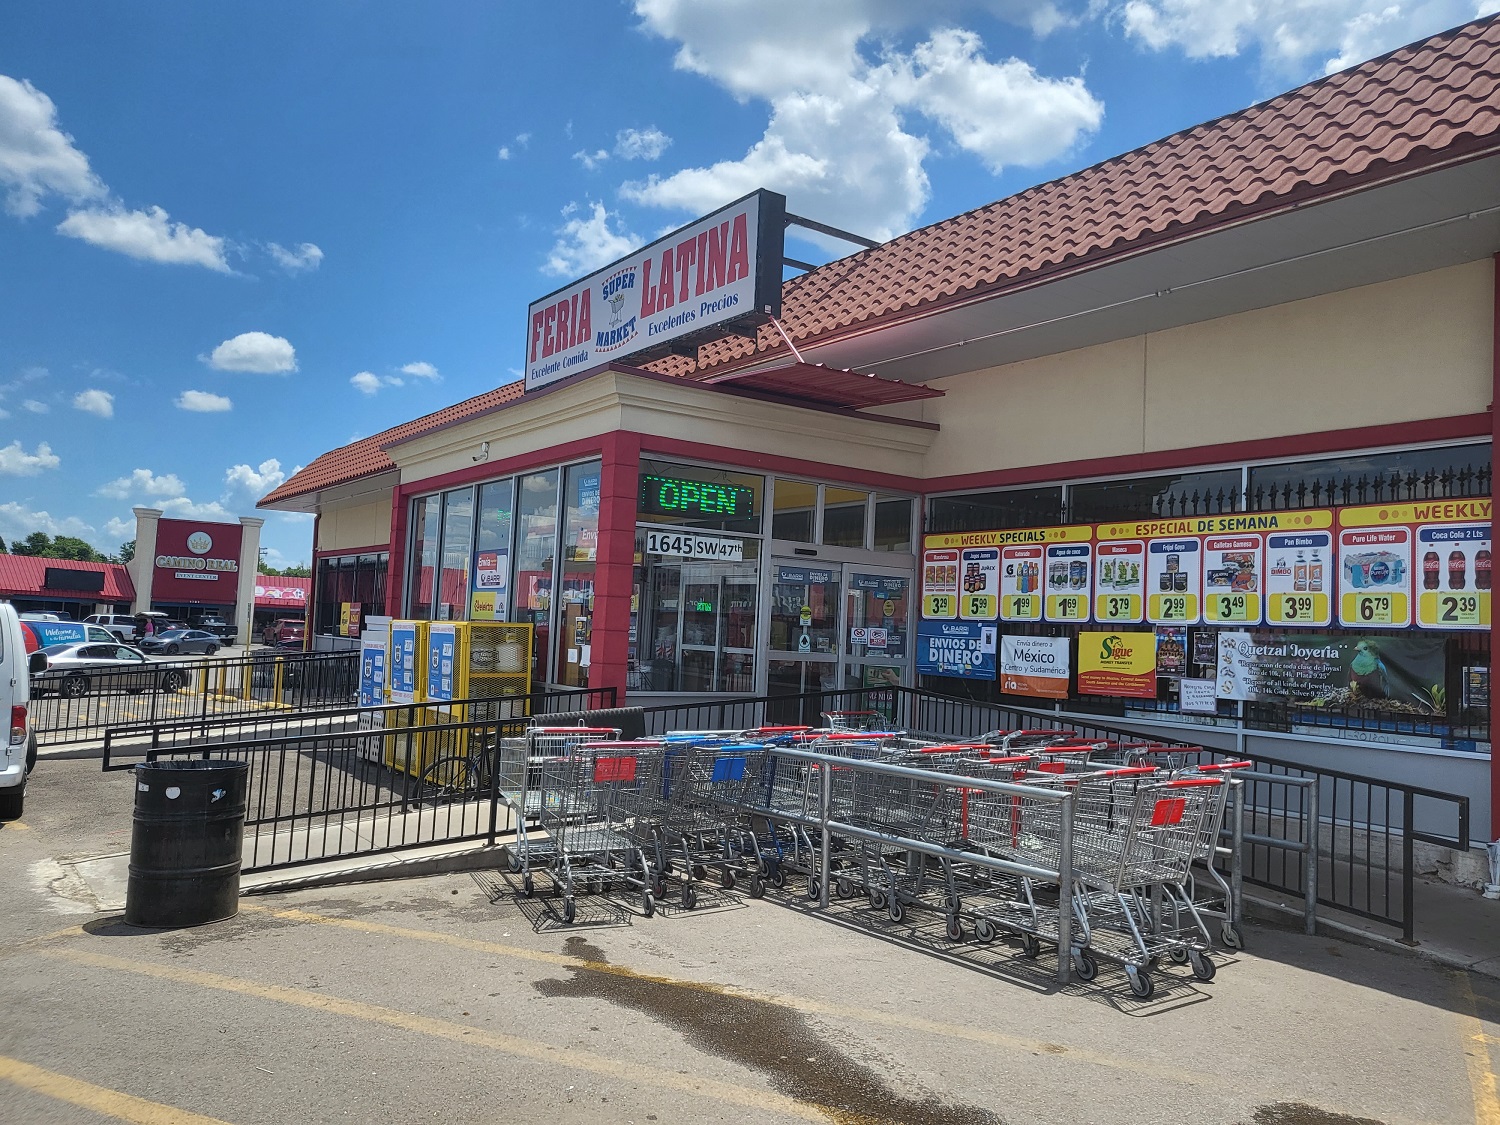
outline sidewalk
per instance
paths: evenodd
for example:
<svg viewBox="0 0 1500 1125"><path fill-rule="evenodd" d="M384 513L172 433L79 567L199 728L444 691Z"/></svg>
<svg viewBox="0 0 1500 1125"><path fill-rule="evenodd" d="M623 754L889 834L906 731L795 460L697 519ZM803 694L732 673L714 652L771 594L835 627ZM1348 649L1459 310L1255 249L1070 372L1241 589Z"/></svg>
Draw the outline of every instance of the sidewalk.
<svg viewBox="0 0 1500 1125"><path fill-rule="evenodd" d="M1436 963L1500 979L1500 900L1486 900L1478 890L1420 878L1414 883L1415 944L1409 946L1402 940L1399 928L1320 905L1318 909L1318 932L1397 952L1416 955ZM1294 915L1300 922L1302 901L1264 888L1245 886L1247 912L1253 916L1270 914L1282 919Z"/></svg>

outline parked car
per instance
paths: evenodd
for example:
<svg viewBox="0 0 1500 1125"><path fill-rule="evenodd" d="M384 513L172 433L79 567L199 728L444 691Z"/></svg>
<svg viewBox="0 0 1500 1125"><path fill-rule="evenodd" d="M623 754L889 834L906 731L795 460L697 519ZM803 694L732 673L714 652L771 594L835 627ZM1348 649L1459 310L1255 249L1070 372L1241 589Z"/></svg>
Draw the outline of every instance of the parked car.
<svg viewBox="0 0 1500 1125"><path fill-rule="evenodd" d="M261 639L265 645L272 648L302 650L305 642L305 621L300 618L289 618L276 621L264 628Z"/></svg>
<svg viewBox="0 0 1500 1125"><path fill-rule="evenodd" d="M86 695L96 686L102 691L121 690L134 695L154 688L166 692L177 692L187 684L188 672L182 668L155 663L136 647L114 644L71 644L52 645L39 651L47 656L47 667L30 678L33 693L54 692L71 699Z"/></svg>
<svg viewBox="0 0 1500 1125"><path fill-rule="evenodd" d="M0 715L9 714L8 728L0 728L0 820L17 819L23 814L27 778L37 760L37 737L30 721L30 673L43 671L47 665L47 657L39 653L27 654L19 619L13 606L7 603L0 603Z"/></svg>
<svg viewBox="0 0 1500 1125"><path fill-rule="evenodd" d="M140 629L136 617L131 615L111 614L97 614L85 617L85 623L104 627L119 640L127 644L133 644L140 637Z"/></svg>
<svg viewBox="0 0 1500 1125"><path fill-rule="evenodd" d="M194 629L171 629L144 640L138 646L144 653L169 655L198 653L213 656L223 644L219 637L207 631Z"/></svg>
<svg viewBox="0 0 1500 1125"><path fill-rule="evenodd" d="M234 644L237 634L236 626L215 615L204 615L189 627L207 632L219 638L221 645L226 647Z"/></svg>

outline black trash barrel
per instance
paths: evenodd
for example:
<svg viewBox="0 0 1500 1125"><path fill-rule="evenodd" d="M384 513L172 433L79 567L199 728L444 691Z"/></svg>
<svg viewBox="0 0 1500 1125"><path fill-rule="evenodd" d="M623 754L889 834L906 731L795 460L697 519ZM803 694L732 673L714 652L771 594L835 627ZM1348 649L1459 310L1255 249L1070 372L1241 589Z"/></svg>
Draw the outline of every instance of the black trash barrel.
<svg viewBox="0 0 1500 1125"><path fill-rule="evenodd" d="M135 767L136 793L125 914L126 924L159 928L194 926L231 917L237 914L248 772L248 762L189 760L148 762Z"/></svg>

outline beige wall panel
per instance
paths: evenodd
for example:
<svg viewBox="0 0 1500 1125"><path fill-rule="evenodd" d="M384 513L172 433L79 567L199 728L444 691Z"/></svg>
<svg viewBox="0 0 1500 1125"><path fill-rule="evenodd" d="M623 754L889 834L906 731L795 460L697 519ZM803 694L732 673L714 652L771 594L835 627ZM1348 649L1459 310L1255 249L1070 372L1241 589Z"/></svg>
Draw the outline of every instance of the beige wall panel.
<svg viewBox="0 0 1500 1125"><path fill-rule="evenodd" d="M1146 449L1161 450L1483 412L1492 397L1493 265L1487 260L1467 264L1201 323L1150 335L1147 346Z"/></svg>
<svg viewBox="0 0 1500 1125"><path fill-rule="evenodd" d="M382 499L363 498L359 501L343 505L331 504L323 509L318 525L318 550L326 552L386 543L390 537L391 500L389 490Z"/></svg>
<svg viewBox="0 0 1500 1125"><path fill-rule="evenodd" d="M925 417L940 424L941 435L926 458L925 474L931 478L1142 452L1143 342L1138 337L934 381L931 385L946 392L946 397L927 402Z"/></svg>

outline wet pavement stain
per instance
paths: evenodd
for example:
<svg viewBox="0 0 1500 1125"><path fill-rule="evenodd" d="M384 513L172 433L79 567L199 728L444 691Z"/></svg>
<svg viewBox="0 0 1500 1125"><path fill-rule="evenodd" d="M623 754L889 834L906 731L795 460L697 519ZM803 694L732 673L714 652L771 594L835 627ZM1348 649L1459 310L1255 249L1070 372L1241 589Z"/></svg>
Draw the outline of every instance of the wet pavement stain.
<svg viewBox="0 0 1500 1125"><path fill-rule="evenodd" d="M1374 1119L1343 1114L1302 1103L1277 1103L1256 1108L1253 1117L1253 1125L1383 1125Z"/></svg>
<svg viewBox="0 0 1500 1125"><path fill-rule="evenodd" d="M1005 1125L998 1115L978 1107L946 1103L933 1096L918 1098L894 1092L874 1070L829 1045L814 1032L803 1015L770 1002L723 993L695 983L687 986L609 971L606 955L581 937L566 940L566 953L601 968L571 967L572 980L547 979L533 983L538 992L550 998L590 998L636 1010L681 1033L696 1049L764 1073L779 1092L820 1109L839 1125Z"/></svg>

